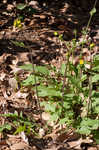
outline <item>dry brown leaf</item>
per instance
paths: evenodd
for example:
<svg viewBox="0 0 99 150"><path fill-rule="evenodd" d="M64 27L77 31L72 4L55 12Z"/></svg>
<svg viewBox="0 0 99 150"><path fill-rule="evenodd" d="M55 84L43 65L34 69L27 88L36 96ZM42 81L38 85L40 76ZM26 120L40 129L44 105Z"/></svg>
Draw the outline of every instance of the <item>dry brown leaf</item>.
<svg viewBox="0 0 99 150"><path fill-rule="evenodd" d="M16 79L14 78L10 78L9 80L9 84L12 90L15 91L17 88L18 90L18 84Z"/></svg>
<svg viewBox="0 0 99 150"><path fill-rule="evenodd" d="M80 138L80 135L75 133L71 130L72 131L67 132L69 133L66 132L59 135L56 140L57 142L61 142L61 143L65 141L71 141L76 140Z"/></svg>
<svg viewBox="0 0 99 150"><path fill-rule="evenodd" d="M12 10L14 7L14 5L10 4L7 5L7 10L9 11L13 11Z"/></svg>
<svg viewBox="0 0 99 150"><path fill-rule="evenodd" d="M23 93L20 91L19 91L15 93L14 98L19 99L17 98L22 99L26 99L29 94L30 93Z"/></svg>
<svg viewBox="0 0 99 150"><path fill-rule="evenodd" d="M25 143L29 144L28 139L24 131L20 133L20 135L22 139Z"/></svg>
<svg viewBox="0 0 99 150"><path fill-rule="evenodd" d="M19 142L21 143L16 143L11 146L10 147L11 150L21 150L26 148L27 147L29 146L25 143L23 142Z"/></svg>
<svg viewBox="0 0 99 150"><path fill-rule="evenodd" d="M42 115L42 119L47 122L48 125L53 127L54 126L54 122L52 121L50 121L51 115L47 112L43 112Z"/></svg>
<svg viewBox="0 0 99 150"><path fill-rule="evenodd" d="M88 150L99 150L95 147L89 147Z"/></svg>
<svg viewBox="0 0 99 150"><path fill-rule="evenodd" d="M12 144L20 143L21 139L22 138L18 135L9 135L11 134L7 135L8 139L6 141L9 146L14 145Z"/></svg>
<svg viewBox="0 0 99 150"><path fill-rule="evenodd" d="M42 119L45 121L49 121L51 116L50 115L48 112L43 112L42 115Z"/></svg>
<svg viewBox="0 0 99 150"><path fill-rule="evenodd" d="M0 80L3 81L4 81L4 80L6 76L6 75L3 71L0 75Z"/></svg>
<svg viewBox="0 0 99 150"><path fill-rule="evenodd" d="M43 128L40 128L39 131L39 135L41 139L45 134L45 132Z"/></svg>

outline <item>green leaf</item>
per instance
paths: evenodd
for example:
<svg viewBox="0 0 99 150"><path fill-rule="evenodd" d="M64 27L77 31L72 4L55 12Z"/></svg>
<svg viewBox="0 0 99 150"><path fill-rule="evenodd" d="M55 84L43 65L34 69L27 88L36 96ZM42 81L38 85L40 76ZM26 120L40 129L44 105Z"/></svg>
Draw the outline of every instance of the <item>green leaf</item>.
<svg viewBox="0 0 99 150"><path fill-rule="evenodd" d="M26 70L33 71L33 65L31 64L26 64L22 66L20 66L21 69Z"/></svg>
<svg viewBox="0 0 99 150"><path fill-rule="evenodd" d="M92 83L99 81L99 74L95 74L97 75L92 76Z"/></svg>
<svg viewBox="0 0 99 150"><path fill-rule="evenodd" d="M77 129L77 132L81 134L88 135L92 132L91 131L87 126L83 126L79 129Z"/></svg>
<svg viewBox="0 0 99 150"><path fill-rule="evenodd" d="M99 72L99 55L96 55L95 57L94 55L93 66L92 70L95 71Z"/></svg>
<svg viewBox="0 0 99 150"><path fill-rule="evenodd" d="M63 105L65 109L70 109L71 106L70 105L68 102L64 102L64 105Z"/></svg>
<svg viewBox="0 0 99 150"><path fill-rule="evenodd" d="M35 69L35 71L45 75L49 75L49 71L47 67L45 66L36 66Z"/></svg>
<svg viewBox="0 0 99 150"><path fill-rule="evenodd" d="M92 70L95 71L99 72L99 66L95 66L97 67L93 67Z"/></svg>
<svg viewBox="0 0 99 150"><path fill-rule="evenodd" d="M94 139L96 142L96 144L99 144L99 131L95 131L97 132L94 134Z"/></svg>
<svg viewBox="0 0 99 150"><path fill-rule="evenodd" d="M14 134L21 133L21 132L26 130L25 124L24 126L22 126L20 125L16 130Z"/></svg>
<svg viewBox="0 0 99 150"><path fill-rule="evenodd" d="M79 129L76 130L81 134L89 135L90 134L92 130L97 130L99 127L99 120L95 120L88 118L84 118L86 119L83 119L80 125Z"/></svg>
<svg viewBox="0 0 99 150"><path fill-rule="evenodd" d="M53 121L57 121L59 119L59 115L57 113L53 113L51 116L51 119L49 120Z"/></svg>
<svg viewBox="0 0 99 150"><path fill-rule="evenodd" d="M16 8L20 10L21 10L25 9L27 5L23 3L21 3L17 5Z"/></svg>
<svg viewBox="0 0 99 150"><path fill-rule="evenodd" d="M0 132L4 132L2 131L6 129L8 130L11 130L11 125L9 124L5 124L2 126L0 126Z"/></svg>
<svg viewBox="0 0 99 150"><path fill-rule="evenodd" d="M16 112L14 113L10 113L4 114L0 114L0 116L7 117L18 117L18 113Z"/></svg>
<svg viewBox="0 0 99 150"><path fill-rule="evenodd" d="M54 88L52 88L44 86L39 86L38 89L38 93L40 97L52 96L61 97L62 95L61 91L58 91Z"/></svg>
<svg viewBox="0 0 99 150"><path fill-rule="evenodd" d="M55 112L56 108L56 105L52 103L46 103L45 108L46 111L51 112Z"/></svg>
<svg viewBox="0 0 99 150"><path fill-rule="evenodd" d="M87 75L83 75L81 78L81 80L82 82L86 80L87 79Z"/></svg>
<svg viewBox="0 0 99 150"><path fill-rule="evenodd" d="M66 64L63 63L61 66L61 69L60 70L62 75L64 75L65 74Z"/></svg>
<svg viewBox="0 0 99 150"><path fill-rule="evenodd" d="M64 119L60 119L59 124L64 124L68 121L67 118L62 118Z"/></svg>
<svg viewBox="0 0 99 150"><path fill-rule="evenodd" d="M95 55L94 58L93 62L94 66L99 66L99 55Z"/></svg>
<svg viewBox="0 0 99 150"><path fill-rule="evenodd" d="M95 7L90 11L90 15L93 16L96 12L96 8Z"/></svg>
<svg viewBox="0 0 99 150"><path fill-rule="evenodd" d="M35 80L34 75L29 75L29 77L25 80L23 80L21 84L23 85L21 86L27 86L34 85L35 84ZM38 81L37 79L36 81ZM36 76L36 78L37 78L37 77Z"/></svg>
<svg viewBox="0 0 99 150"><path fill-rule="evenodd" d="M94 112L98 114L99 114L99 105L95 107Z"/></svg>
<svg viewBox="0 0 99 150"><path fill-rule="evenodd" d="M75 95L72 93L69 94L69 93L65 95L63 95L67 98L73 98Z"/></svg>
<svg viewBox="0 0 99 150"><path fill-rule="evenodd" d="M80 90L82 90L82 88L80 88L80 82L81 82L78 78L71 76L66 76L70 79L71 83L72 84L77 88Z"/></svg>
<svg viewBox="0 0 99 150"><path fill-rule="evenodd" d="M15 41L11 40L12 43L17 46L25 48L25 46L23 42Z"/></svg>
<svg viewBox="0 0 99 150"><path fill-rule="evenodd" d="M34 66L35 73L40 73L44 75L49 75L49 71L47 67L45 66ZM24 65L19 67L25 70L33 71L33 65L31 64L26 64Z"/></svg>
<svg viewBox="0 0 99 150"><path fill-rule="evenodd" d="M92 107L95 113L99 114L99 98L94 98L94 100L92 104Z"/></svg>

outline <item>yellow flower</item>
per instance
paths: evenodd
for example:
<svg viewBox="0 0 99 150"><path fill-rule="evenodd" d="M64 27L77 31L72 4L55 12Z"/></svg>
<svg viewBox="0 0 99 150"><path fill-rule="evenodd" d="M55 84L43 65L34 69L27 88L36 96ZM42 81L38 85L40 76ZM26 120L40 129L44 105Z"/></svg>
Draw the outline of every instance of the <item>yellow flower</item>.
<svg viewBox="0 0 99 150"><path fill-rule="evenodd" d="M20 28L22 26L21 21L20 19L15 19L13 25L15 27L19 27Z"/></svg>
<svg viewBox="0 0 99 150"><path fill-rule="evenodd" d="M17 21L17 24L21 24L21 20L19 18Z"/></svg>
<svg viewBox="0 0 99 150"><path fill-rule="evenodd" d="M58 32L54 32L54 35L57 36L58 34Z"/></svg>
<svg viewBox="0 0 99 150"><path fill-rule="evenodd" d="M79 60L80 65L83 65L84 64L84 60L82 59Z"/></svg>
<svg viewBox="0 0 99 150"><path fill-rule="evenodd" d="M18 28L21 28L22 26L22 24L20 24L19 23Z"/></svg>
<svg viewBox="0 0 99 150"><path fill-rule="evenodd" d="M96 44L92 43L90 45L90 49L92 49L95 45Z"/></svg>

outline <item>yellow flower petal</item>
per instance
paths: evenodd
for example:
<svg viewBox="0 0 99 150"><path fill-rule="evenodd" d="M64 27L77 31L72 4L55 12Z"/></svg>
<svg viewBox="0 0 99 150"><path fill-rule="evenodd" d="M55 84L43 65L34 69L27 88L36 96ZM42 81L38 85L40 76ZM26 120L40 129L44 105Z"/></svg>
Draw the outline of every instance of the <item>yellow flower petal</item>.
<svg viewBox="0 0 99 150"><path fill-rule="evenodd" d="M96 45L93 43L92 43L90 44L90 48L92 48Z"/></svg>
<svg viewBox="0 0 99 150"><path fill-rule="evenodd" d="M17 20L14 20L13 26L16 27L17 25Z"/></svg>
<svg viewBox="0 0 99 150"><path fill-rule="evenodd" d="M19 18L17 21L17 24L21 24L21 20Z"/></svg>
<svg viewBox="0 0 99 150"><path fill-rule="evenodd" d="M54 35L57 36L58 34L58 32L54 32Z"/></svg>
<svg viewBox="0 0 99 150"><path fill-rule="evenodd" d="M21 28L22 26L22 24L20 24L19 23L18 28Z"/></svg>
<svg viewBox="0 0 99 150"><path fill-rule="evenodd" d="M15 19L13 25L15 27L17 27L21 26L21 20L19 19Z"/></svg>
<svg viewBox="0 0 99 150"><path fill-rule="evenodd" d="M84 60L82 59L79 60L80 65L83 65L84 64Z"/></svg>

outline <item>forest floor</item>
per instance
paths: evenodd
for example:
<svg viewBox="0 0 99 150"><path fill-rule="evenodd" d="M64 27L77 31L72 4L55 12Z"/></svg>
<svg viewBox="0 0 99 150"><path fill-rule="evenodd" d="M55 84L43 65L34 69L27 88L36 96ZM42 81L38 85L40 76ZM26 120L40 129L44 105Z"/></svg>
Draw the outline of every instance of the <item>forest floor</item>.
<svg viewBox="0 0 99 150"><path fill-rule="evenodd" d="M21 111L25 117L29 116L31 118L35 118L39 126L43 127L46 123L43 117L48 117L46 113L44 115L46 115L42 117L43 121L40 121L40 115L37 113L35 113L35 109L33 102L29 99L30 95L29 91L26 95L21 93L20 89L14 91L13 89L16 84L14 78L17 71L21 79L25 79L28 74L18 67L21 65L31 63L31 57L34 64L39 65L50 64L56 66L58 69L64 61L67 50L65 45L60 41L58 37L54 35L54 32L58 32L59 34L63 34L64 41L70 41L75 37L73 32L75 28L78 32L78 38L81 40L82 36L81 32L82 28L86 27L89 17L89 12L84 12L82 9L71 6L67 3L62 3L60 2L56 3L52 3L48 6L44 7L40 7L36 2L34 6L34 1L31 2L33 8L37 9L37 12L31 15L26 16L23 23L22 28L14 28L13 24L16 14L20 14L20 12L15 13L14 4L6 4L0 3L0 114L9 113L13 113L17 111L19 115ZM31 134L26 136L24 132L13 136L13 131L14 129L0 133L0 150L51 150L82 150L81 145L83 142L88 144L84 146L83 150L95 150L99 149L98 145L93 146L91 143L94 142L89 138L82 139L80 135L75 133L73 129L65 133L61 133L61 127L58 125L52 125L51 128L52 133L46 133L42 136L43 135L38 136ZM87 36L95 43L95 45L93 53L99 53L99 14L96 14L93 18L89 29L91 34ZM9 119L3 118L5 117L0 116L0 125L4 126L5 122L9 122ZM26 46L25 48L17 45L13 41L23 42ZM75 61L77 61L76 59L79 54L75 55Z"/></svg>

